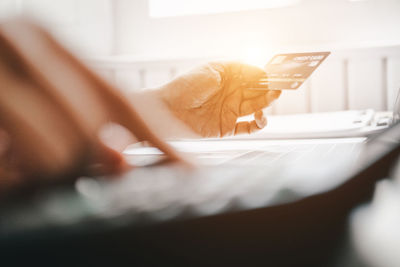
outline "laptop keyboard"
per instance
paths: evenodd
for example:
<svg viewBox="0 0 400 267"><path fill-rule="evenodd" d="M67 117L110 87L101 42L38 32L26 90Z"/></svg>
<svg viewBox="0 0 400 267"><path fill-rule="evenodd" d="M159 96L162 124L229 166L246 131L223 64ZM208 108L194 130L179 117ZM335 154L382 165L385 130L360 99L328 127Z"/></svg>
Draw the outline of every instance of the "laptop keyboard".
<svg viewBox="0 0 400 267"><path fill-rule="evenodd" d="M270 175L271 171L262 170L258 168L227 168L221 167L210 167L200 170L190 171L177 168L172 172L170 168L160 167L154 171L152 177L140 171L127 175L119 181L100 185L103 189L101 196L97 196L87 190L90 186L82 190L88 183L93 183L93 180L81 180L78 189L87 198L92 198L93 203L102 203L106 204L101 208L106 216L110 210L111 214L122 211L154 219L169 219L179 216L201 216L213 214L237 207L248 208L245 195L250 194L254 196L262 191L263 200L259 199L257 205L263 205L270 198L273 190L280 184ZM100 197L100 202L94 201L96 197Z"/></svg>
<svg viewBox="0 0 400 267"><path fill-rule="evenodd" d="M109 203L113 206L107 210L114 210L127 209L139 212L151 213L153 217L167 219L184 214L208 215L237 208L254 208L284 200L287 201L296 196L293 190L288 197L288 193L292 190L290 185L293 175L285 176L285 171L294 168L296 163L300 165L317 157L321 160L330 160L347 155L352 155L349 159L355 161L359 153L359 143L331 143L327 144L302 144L290 146L272 146L266 151L251 151L235 157L218 166L206 166L194 172L177 169L172 172L162 167L151 169L151 177L145 167L143 170L136 170L136 174L131 175L127 174L120 182L113 182L107 185L106 189ZM348 162L349 166L354 162ZM286 192L283 196L282 190Z"/></svg>
<svg viewBox="0 0 400 267"><path fill-rule="evenodd" d="M175 166L158 166L137 168L115 179L80 178L73 189L41 195L24 208L19 208L10 213L1 214L0 228L9 231L13 229L28 229L40 226L61 226L80 222L97 220L117 222L126 222L130 224L156 222L196 216L204 216L244 209L252 209L294 200L319 191L324 190L340 182L338 170L332 178L332 168L325 168L330 164L336 162L329 159L343 159L344 155L354 153L349 159L355 161L359 153L357 149L360 143L325 143L321 144L301 144L290 146L270 146L266 149L237 154L220 166L204 166L195 170L190 170ZM319 162L312 168L308 167L317 155ZM321 159L325 166L320 166Z"/></svg>

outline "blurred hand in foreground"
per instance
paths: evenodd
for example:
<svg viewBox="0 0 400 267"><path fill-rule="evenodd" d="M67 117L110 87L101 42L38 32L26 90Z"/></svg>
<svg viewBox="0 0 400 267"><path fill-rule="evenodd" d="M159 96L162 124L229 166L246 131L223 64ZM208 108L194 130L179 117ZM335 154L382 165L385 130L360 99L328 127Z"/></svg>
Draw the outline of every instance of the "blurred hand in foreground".
<svg viewBox="0 0 400 267"><path fill-rule="evenodd" d="M261 78L267 75L261 68L236 62L230 62L224 63L220 63L213 63L203 66L177 78L160 89L159 94L169 107L174 114L193 129L197 133L204 137L219 137L246 133L248 134L263 128L268 123L261 110L267 107L276 99L280 96L281 91L263 90L253 90L249 88ZM238 117L254 114L254 120L249 122L245 121L237 122Z"/></svg>
<svg viewBox="0 0 400 267"><path fill-rule="evenodd" d="M52 178L75 177L86 173L95 166L99 173L121 172L125 165L121 154L105 145L98 135L100 128L109 122L120 124L132 133L139 141L147 140L162 151L171 159L180 161L180 156L154 133L148 127L129 102L114 88L98 77L61 46L47 33L33 23L22 19L18 19L0 25L0 191L13 185L35 183Z"/></svg>

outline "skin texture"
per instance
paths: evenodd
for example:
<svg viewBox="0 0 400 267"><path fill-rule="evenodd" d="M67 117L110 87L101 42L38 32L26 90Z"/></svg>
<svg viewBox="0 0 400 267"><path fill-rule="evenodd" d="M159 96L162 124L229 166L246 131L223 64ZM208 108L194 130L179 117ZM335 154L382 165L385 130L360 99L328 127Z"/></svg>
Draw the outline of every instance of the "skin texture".
<svg viewBox="0 0 400 267"><path fill-rule="evenodd" d="M267 120L263 115L262 109L266 108L276 99L280 96L281 91L263 90L251 90L252 84L267 74L264 71L257 67L236 62L211 63L196 69L176 79L159 89L159 94L176 116L186 123L192 130L204 137L220 137L239 134L248 134L263 128L267 124ZM249 115L254 113L254 120L249 122L237 122L238 117Z"/></svg>

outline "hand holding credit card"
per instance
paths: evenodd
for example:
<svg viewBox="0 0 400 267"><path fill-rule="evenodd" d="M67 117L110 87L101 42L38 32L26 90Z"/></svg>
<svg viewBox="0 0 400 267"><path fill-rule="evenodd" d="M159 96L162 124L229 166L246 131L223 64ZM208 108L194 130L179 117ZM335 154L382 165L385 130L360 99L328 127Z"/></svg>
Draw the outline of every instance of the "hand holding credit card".
<svg viewBox="0 0 400 267"><path fill-rule="evenodd" d="M309 53L302 53L280 54L274 56L265 67L266 76L251 84L249 89L258 90L294 90L299 88L303 83L325 59L331 52L311 52Z"/></svg>

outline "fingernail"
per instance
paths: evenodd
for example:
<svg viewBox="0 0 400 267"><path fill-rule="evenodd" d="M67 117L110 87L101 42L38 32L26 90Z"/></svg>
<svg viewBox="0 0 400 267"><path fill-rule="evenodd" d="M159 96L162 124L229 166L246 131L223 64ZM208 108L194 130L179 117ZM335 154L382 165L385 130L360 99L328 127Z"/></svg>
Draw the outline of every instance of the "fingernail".
<svg viewBox="0 0 400 267"><path fill-rule="evenodd" d="M256 124L258 128L262 129L263 128L267 125L267 118L263 116L262 115L261 119L255 119Z"/></svg>

